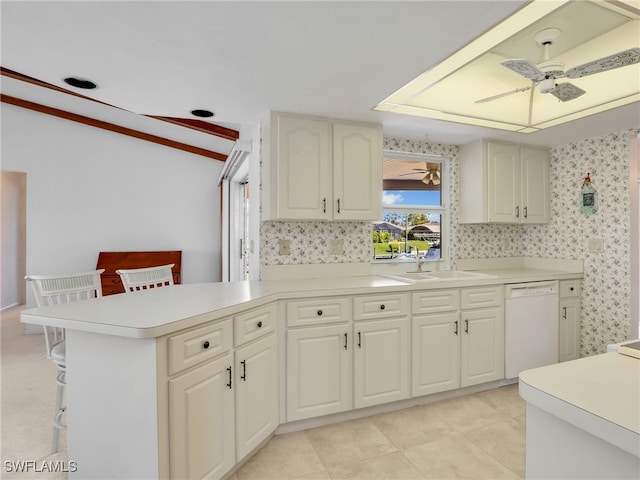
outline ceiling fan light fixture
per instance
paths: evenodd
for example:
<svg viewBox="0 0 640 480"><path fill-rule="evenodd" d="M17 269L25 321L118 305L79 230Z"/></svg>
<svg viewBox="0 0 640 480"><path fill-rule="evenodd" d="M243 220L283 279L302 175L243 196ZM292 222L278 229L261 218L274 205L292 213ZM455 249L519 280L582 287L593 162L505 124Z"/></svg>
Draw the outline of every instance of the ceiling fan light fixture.
<svg viewBox="0 0 640 480"><path fill-rule="evenodd" d="M548 78L543 80L542 80L539 85L539 89L541 93L545 93L544 94L553 92L556 88L556 83L554 78Z"/></svg>

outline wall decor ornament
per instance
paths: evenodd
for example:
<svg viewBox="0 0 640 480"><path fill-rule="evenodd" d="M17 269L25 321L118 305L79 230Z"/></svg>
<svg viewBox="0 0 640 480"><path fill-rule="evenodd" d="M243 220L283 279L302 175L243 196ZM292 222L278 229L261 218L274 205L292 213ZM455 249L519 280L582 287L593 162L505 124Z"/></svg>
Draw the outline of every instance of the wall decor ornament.
<svg viewBox="0 0 640 480"><path fill-rule="evenodd" d="M584 179L583 184L581 189L580 200L580 209L582 213L586 216L590 215L597 212L597 193L596 189L592 185L590 177L590 172Z"/></svg>

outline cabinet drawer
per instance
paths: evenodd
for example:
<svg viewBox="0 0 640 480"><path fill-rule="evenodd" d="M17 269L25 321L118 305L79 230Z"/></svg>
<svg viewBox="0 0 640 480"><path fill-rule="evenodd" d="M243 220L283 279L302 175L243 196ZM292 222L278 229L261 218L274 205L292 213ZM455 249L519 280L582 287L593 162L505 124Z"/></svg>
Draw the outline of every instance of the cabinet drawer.
<svg viewBox="0 0 640 480"><path fill-rule="evenodd" d="M459 290L435 290L431 291L412 293L412 314L421 314L434 313L459 310L460 306L460 294Z"/></svg>
<svg viewBox="0 0 640 480"><path fill-rule="evenodd" d="M559 291L560 297L581 297L581 279L576 279L574 280L561 280L559 283Z"/></svg>
<svg viewBox="0 0 640 480"><path fill-rule="evenodd" d="M276 326L277 310L277 304L273 303L269 305L248 311L233 317L234 339L234 345L238 346L263 336L275 330Z"/></svg>
<svg viewBox="0 0 640 480"><path fill-rule="evenodd" d="M502 306L504 297L503 294L503 288L500 286L484 287L461 289L461 308L464 309L480 308L496 306Z"/></svg>
<svg viewBox="0 0 640 480"><path fill-rule="evenodd" d="M211 359L231 349L233 344L232 335L233 333L231 320L223 320L225 321L215 323L172 336L168 340L168 367L169 375L172 375L206 360Z"/></svg>
<svg viewBox="0 0 640 480"><path fill-rule="evenodd" d="M333 298L321 298L309 300L295 301L289 301L286 304L287 320L287 326L299 326L346 322L351 319L351 298L341 297Z"/></svg>
<svg viewBox="0 0 640 480"><path fill-rule="evenodd" d="M390 294L384 295L359 296L354 298L354 320L366 320L408 315L409 311L409 294Z"/></svg>

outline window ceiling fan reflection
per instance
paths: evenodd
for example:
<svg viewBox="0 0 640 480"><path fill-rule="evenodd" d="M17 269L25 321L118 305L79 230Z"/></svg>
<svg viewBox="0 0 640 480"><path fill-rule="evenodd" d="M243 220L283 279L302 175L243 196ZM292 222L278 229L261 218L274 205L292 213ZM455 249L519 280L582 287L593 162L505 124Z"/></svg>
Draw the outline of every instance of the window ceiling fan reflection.
<svg viewBox="0 0 640 480"><path fill-rule="evenodd" d="M401 174L400 176L415 175L419 172L420 173L425 173L425 175L420 181L426 185L440 185L440 168L438 164L433 164L425 163L425 168L413 168L413 172Z"/></svg>

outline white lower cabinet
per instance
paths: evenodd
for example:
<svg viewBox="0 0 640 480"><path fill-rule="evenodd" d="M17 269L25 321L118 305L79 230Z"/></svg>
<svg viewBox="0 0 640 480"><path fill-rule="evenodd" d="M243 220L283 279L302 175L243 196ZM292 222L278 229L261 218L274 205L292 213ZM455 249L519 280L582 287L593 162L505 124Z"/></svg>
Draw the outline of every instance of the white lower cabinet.
<svg viewBox="0 0 640 480"><path fill-rule="evenodd" d="M228 353L223 356L170 380L169 385L169 432L170 474L172 479L215 479L220 478L235 465L234 393L232 389L232 355Z"/></svg>
<svg viewBox="0 0 640 480"><path fill-rule="evenodd" d="M287 420L292 421L345 411L352 408L351 380L352 370L352 355L349 347L350 337L350 325L345 324L289 329L287 333L286 389L287 393Z"/></svg>
<svg viewBox="0 0 640 480"><path fill-rule="evenodd" d="M503 328L504 322L502 290L498 287L482 287L457 290L438 290L413 293L412 301L412 396L431 394L501 379L504 375L504 363Z"/></svg>
<svg viewBox="0 0 640 480"><path fill-rule="evenodd" d="M235 378L236 460L240 461L273 432L279 424L279 410L277 337L274 332L265 337L236 350L235 355Z"/></svg>
<svg viewBox="0 0 640 480"><path fill-rule="evenodd" d="M460 388L460 351L459 318L461 314L457 311L449 313L414 316L412 322L412 396L420 396Z"/></svg>
<svg viewBox="0 0 640 480"><path fill-rule="evenodd" d="M504 299L502 287L473 287L461 290L461 387L470 386L504 378Z"/></svg>
<svg viewBox="0 0 640 480"><path fill-rule="evenodd" d="M410 393L410 356L409 317L383 320L354 322L354 372L353 376L354 404L355 409L408 398Z"/></svg>
<svg viewBox="0 0 640 480"><path fill-rule="evenodd" d="M168 475L163 472L161 476L176 479L220 479L256 447L273 433L279 424L279 398L277 336L275 332L277 305L274 303L246 311L233 317L177 333L159 342L160 350L166 346L168 370L165 384L168 388L167 411Z"/></svg>
<svg viewBox="0 0 640 480"><path fill-rule="evenodd" d="M564 280L560 281L559 318L559 333L558 337L559 343L558 361L563 362L580 358L580 330L581 308L581 282L578 278L574 280Z"/></svg>
<svg viewBox="0 0 640 480"><path fill-rule="evenodd" d="M287 302L287 348L286 363L287 421L299 420L408 398L410 393L410 365L409 294L389 294L351 297L323 298ZM308 326L323 323L327 325Z"/></svg>

